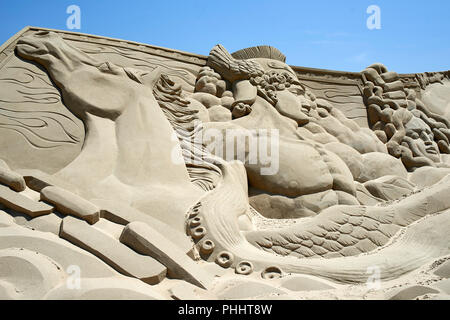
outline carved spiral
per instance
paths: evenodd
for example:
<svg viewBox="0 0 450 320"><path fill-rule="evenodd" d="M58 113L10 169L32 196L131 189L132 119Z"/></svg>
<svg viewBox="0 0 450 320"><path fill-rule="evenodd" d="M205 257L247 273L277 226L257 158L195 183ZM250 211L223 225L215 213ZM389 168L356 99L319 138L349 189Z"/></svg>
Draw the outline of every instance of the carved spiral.
<svg viewBox="0 0 450 320"><path fill-rule="evenodd" d="M215 260L218 265L224 268L228 268L232 265L234 258L233 254L227 251L223 251L219 253Z"/></svg>
<svg viewBox="0 0 450 320"><path fill-rule="evenodd" d="M197 217L193 218L190 222L190 224L189 224L191 228L195 228L201 225L201 221L202 221L201 217Z"/></svg>
<svg viewBox="0 0 450 320"><path fill-rule="evenodd" d="M214 251L215 247L215 243L211 240L204 240L201 245L200 248L200 252L205 255L210 254Z"/></svg>
<svg viewBox="0 0 450 320"><path fill-rule="evenodd" d="M252 273L254 269L254 268L252 263L248 261L242 261L236 266L236 270L235 270L237 274L246 275L248 275Z"/></svg>
<svg viewBox="0 0 450 320"><path fill-rule="evenodd" d="M189 210L189 213L188 218L191 219L195 217L199 214L201 206L202 206L201 202L199 202Z"/></svg>
<svg viewBox="0 0 450 320"><path fill-rule="evenodd" d="M191 235L194 240L199 240L203 238L206 234L206 229L203 227L200 226L196 228L191 230Z"/></svg>

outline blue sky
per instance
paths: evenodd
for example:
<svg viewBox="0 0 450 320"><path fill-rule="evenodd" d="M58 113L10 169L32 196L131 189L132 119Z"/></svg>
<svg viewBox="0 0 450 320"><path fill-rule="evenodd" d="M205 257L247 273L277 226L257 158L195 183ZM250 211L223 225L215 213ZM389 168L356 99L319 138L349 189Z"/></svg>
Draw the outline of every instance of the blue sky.
<svg viewBox="0 0 450 320"><path fill-rule="evenodd" d="M374 62L382 62L391 70L402 73L450 70L450 1L446 0L298 0L294 1L254 0L228 1L200 0L165 0L161 1L147 0L110 1L60 0L0 0L0 44L27 25L66 30L67 6L74 4L81 8L81 29L75 31L146 43L206 55L215 44L222 43L230 52L250 46L268 44L278 47L288 58L288 63L293 65L349 71L359 71ZM365 24L369 15L365 12L369 5L378 5L381 10L381 30L369 30Z"/></svg>

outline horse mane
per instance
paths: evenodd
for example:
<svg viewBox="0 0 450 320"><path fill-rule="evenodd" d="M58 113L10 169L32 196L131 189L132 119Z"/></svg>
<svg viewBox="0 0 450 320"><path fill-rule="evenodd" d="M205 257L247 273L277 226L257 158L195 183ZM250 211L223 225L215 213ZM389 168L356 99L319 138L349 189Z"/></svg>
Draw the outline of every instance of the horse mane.
<svg viewBox="0 0 450 320"><path fill-rule="evenodd" d="M222 172L220 168L214 164L214 157L208 152L203 144L197 141L201 141L202 133L202 125L197 115L198 111L189 108L189 101L182 98L181 94L182 92L181 86L177 85L166 75L162 74L153 89L153 93L160 107L172 126L176 134L181 146L183 158L187 168L188 173L192 182L204 190L207 191L214 189L218 181L222 176Z"/></svg>

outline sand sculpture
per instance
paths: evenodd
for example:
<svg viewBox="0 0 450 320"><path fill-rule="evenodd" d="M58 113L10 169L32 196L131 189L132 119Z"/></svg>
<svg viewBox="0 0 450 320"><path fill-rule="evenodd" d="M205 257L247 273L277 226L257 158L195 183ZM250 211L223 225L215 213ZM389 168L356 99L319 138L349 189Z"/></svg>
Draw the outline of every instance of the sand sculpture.
<svg viewBox="0 0 450 320"><path fill-rule="evenodd" d="M450 295L449 277L450 241L450 91L449 72L400 75L377 63L357 74L288 66L281 51L269 46L250 47L230 54L221 44L213 47L208 57L110 39L27 27L3 46L0 61L0 225L0 299L414 299L448 299Z"/></svg>

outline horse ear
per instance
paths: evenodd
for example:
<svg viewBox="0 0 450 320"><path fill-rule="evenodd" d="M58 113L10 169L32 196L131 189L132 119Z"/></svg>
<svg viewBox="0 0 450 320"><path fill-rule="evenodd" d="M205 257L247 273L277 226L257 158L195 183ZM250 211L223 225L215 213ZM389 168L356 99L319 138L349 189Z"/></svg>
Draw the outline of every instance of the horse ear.
<svg viewBox="0 0 450 320"><path fill-rule="evenodd" d="M149 87L153 89L154 86L160 78L162 73L162 67L158 67L151 71L152 72L147 72L145 71L132 68L124 68L125 73L127 74L129 78L139 83Z"/></svg>
<svg viewBox="0 0 450 320"><path fill-rule="evenodd" d="M161 67L157 67L150 72L143 75L141 79L142 79L142 84L151 88L153 88L159 80L162 74L162 69Z"/></svg>

